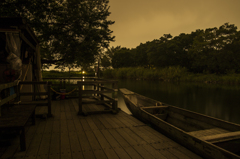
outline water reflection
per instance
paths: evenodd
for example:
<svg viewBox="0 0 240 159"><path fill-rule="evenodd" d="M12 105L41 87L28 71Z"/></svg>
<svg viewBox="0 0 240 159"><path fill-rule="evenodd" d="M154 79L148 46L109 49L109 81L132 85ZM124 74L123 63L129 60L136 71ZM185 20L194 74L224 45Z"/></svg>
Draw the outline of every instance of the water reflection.
<svg viewBox="0 0 240 159"><path fill-rule="evenodd" d="M193 111L197 112L228 121L238 123L240 124L240 118L239 114L240 110L240 87L238 86L209 84L184 83L171 83L155 81L146 81L124 80L119 80L119 88L126 88L130 90L157 100L168 104L176 106ZM119 106L125 109L123 100L119 97Z"/></svg>

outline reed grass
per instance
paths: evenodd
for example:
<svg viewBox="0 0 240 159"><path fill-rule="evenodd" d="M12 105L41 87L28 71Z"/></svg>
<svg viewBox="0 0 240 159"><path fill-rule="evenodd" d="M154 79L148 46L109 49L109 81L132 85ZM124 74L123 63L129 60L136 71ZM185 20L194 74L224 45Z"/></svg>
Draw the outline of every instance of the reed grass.
<svg viewBox="0 0 240 159"><path fill-rule="evenodd" d="M127 79L134 79L151 80L172 81L197 82L212 83L221 83L236 84L240 84L240 74L237 74L231 73L223 75L211 74L195 74L188 72L186 68L184 68L177 66L173 66L175 67L160 68L156 69L142 68L126 68L112 69L108 69L102 72L103 78Z"/></svg>

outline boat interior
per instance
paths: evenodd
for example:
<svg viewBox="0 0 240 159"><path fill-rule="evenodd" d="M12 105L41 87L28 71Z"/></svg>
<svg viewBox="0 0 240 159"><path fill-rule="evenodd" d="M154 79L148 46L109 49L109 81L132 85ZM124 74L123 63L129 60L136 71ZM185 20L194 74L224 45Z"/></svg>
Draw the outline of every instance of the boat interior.
<svg viewBox="0 0 240 159"><path fill-rule="evenodd" d="M152 116L156 117L184 131L188 134L204 141L209 142L213 144L231 152L235 154L240 155L240 125L234 124L213 118L197 113L189 111L173 106L168 105L134 93L127 90L122 90L128 93L127 98L135 105Z"/></svg>
<svg viewBox="0 0 240 159"><path fill-rule="evenodd" d="M172 125L181 129L190 135L200 139L211 143L222 148L234 153L238 155L240 155L240 131L234 131L228 130L219 126L211 124L211 122L207 122L203 121L208 117L203 116L204 119L202 120L196 117L190 116L186 115L189 113L184 114L178 113L182 111L176 111L174 107L168 106L151 106L147 107L141 107L143 110L162 120L163 120Z"/></svg>

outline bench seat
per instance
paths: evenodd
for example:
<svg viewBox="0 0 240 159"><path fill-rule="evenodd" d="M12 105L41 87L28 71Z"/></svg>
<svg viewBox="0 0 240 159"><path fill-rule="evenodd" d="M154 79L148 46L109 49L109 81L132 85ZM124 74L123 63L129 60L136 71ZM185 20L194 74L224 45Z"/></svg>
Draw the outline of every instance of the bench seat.
<svg viewBox="0 0 240 159"><path fill-rule="evenodd" d="M25 130L25 126L29 119L30 118L32 118L32 123L35 124L35 111L36 105L15 105L13 106L2 110L2 115L0 118L0 130L15 130L20 132L20 145L21 151L25 151L26 149L26 145Z"/></svg>

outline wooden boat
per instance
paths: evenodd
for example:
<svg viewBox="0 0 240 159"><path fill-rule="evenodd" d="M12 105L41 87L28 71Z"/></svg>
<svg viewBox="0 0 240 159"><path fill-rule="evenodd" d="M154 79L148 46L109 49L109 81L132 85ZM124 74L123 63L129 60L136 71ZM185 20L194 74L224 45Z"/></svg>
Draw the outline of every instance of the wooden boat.
<svg viewBox="0 0 240 159"><path fill-rule="evenodd" d="M228 159L240 159L240 125L232 123L218 119L194 112L173 106L169 105L163 103L146 97L130 91L124 88L119 90L123 95L126 104L128 108L136 118L154 126L157 129L166 135L170 137L189 149L196 153L205 158Z"/></svg>

